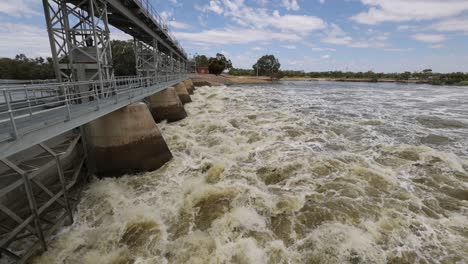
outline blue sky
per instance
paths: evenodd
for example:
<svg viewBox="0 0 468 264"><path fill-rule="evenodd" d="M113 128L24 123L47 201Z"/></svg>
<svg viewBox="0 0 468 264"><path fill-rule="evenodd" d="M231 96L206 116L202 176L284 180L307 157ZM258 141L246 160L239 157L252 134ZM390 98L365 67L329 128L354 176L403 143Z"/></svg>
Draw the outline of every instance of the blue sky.
<svg viewBox="0 0 468 264"><path fill-rule="evenodd" d="M279 58L283 69L293 69L311 71L340 70L361 71L373 70L386 72L405 71L419 71L428 67L439 72L461 71L468 72L468 0L252 0L151 0L152 4L167 20L175 35L189 54L213 55L219 51L232 60L234 67L249 68L262 54L273 54ZM34 56L48 56L50 53L41 0L0 0L0 57L12 57L19 52ZM130 37L114 29L110 38L119 39L126 39Z"/></svg>

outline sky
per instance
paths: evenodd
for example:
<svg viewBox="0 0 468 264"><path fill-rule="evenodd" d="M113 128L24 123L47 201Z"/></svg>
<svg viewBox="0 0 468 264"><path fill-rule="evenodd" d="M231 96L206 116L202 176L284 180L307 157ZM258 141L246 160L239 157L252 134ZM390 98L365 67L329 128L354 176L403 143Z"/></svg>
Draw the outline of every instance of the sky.
<svg viewBox="0 0 468 264"><path fill-rule="evenodd" d="M279 59L282 69L289 69L311 71L327 71L331 70L392 72L417 71L430 68L437 72L452 72L457 71L468 72L468 0L204 0L150 0L155 9L167 20L174 34L189 55L202 54L213 56L219 52L230 58L235 68L251 68L258 58L266 54L273 54ZM0 0L0 57L13 57L17 54L23 53L29 56L50 56L50 47L43 14L42 1L34 0ZM116 29L112 29L111 38L122 40L131 38Z"/></svg>

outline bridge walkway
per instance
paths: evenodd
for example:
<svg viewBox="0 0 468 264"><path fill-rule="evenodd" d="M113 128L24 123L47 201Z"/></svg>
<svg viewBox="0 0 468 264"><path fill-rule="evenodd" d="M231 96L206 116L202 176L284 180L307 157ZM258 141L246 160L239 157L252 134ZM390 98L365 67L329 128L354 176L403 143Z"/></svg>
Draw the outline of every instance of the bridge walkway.
<svg viewBox="0 0 468 264"><path fill-rule="evenodd" d="M94 120L100 117L132 103L140 101L149 96L186 79L186 74L179 74L163 75L156 77L126 77L104 82L105 90L101 90L100 81L95 81L68 83L55 83L36 85L31 85L3 88L0 101L0 112L0 159L5 158L15 153L37 144ZM36 98L32 96L39 91L48 96Z"/></svg>

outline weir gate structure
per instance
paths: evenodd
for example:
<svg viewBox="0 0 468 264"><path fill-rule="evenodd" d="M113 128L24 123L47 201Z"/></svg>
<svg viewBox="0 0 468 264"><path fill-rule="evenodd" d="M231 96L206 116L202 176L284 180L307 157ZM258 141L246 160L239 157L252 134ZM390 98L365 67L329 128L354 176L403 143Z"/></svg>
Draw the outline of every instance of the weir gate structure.
<svg viewBox="0 0 468 264"><path fill-rule="evenodd" d="M79 183L95 172L114 175L156 169L172 157L155 123L161 120L175 121L184 118L186 114L181 101L188 102L193 84L187 78L187 56L164 22L147 0L42 0L57 81L48 83L0 86L0 261L24 263L37 252L46 250L49 237L63 224L71 224L73 220L73 207L78 201ZM137 76L116 77L113 72L110 33L112 26L134 37Z"/></svg>

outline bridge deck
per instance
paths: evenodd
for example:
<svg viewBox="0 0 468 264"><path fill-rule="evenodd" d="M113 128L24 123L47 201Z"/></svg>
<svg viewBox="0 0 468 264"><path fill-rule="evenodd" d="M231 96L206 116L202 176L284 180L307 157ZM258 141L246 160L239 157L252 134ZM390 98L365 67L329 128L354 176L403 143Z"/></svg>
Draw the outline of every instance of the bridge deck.
<svg viewBox="0 0 468 264"><path fill-rule="evenodd" d="M97 81L76 83L58 83L39 86L35 85L23 86L15 88L3 89L3 96L0 100L0 109L5 108L10 110L0 112L0 159L8 156L89 122L134 102L137 102L148 96L160 91L185 79L185 75L171 75L167 76L141 78L135 77L120 79L104 83L101 87ZM35 94L38 89L46 90L49 95L46 100L39 99L35 104L30 104L34 99L27 95ZM95 91L75 92L82 87L99 87ZM20 93L26 96L29 103L24 106L24 98L18 99Z"/></svg>

